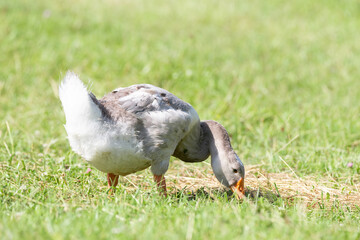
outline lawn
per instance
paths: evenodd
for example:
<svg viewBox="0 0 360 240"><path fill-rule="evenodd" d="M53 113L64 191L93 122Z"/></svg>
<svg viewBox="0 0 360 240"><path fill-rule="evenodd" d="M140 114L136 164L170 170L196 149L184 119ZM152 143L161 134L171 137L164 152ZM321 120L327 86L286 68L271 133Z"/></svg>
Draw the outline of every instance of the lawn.
<svg viewBox="0 0 360 240"><path fill-rule="evenodd" d="M0 1L0 239L157 239L360 239L360 233L360 30L360 5L357 0L231 1L138 1L94 0L34 1ZM196 164L183 163L172 158L168 174L170 195L166 198L159 197L153 183L150 171L146 170L121 179L115 194L108 197L105 175L92 167L70 150L64 127L65 119L58 96L58 85L69 68L79 74L96 96L100 97L115 88L138 83L149 83L165 88L194 106L202 119L213 119L223 124L231 135L233 147L245 164L248 173L246 185L249 196L239 202L215 181L208 161Z"/></svg>

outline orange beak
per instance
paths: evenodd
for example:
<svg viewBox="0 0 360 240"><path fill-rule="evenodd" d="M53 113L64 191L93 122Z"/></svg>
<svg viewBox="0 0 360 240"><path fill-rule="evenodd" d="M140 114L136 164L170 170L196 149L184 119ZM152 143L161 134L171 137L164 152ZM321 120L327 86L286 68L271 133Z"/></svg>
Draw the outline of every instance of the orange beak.
<svg viewBox="0 0 360 240"><path fill-rule="evenodd" d="M237 199L241 199L243 198L245 194L244 183L244 178L241 178L237 183L230 187L233 192L237 194L236 195Z"/></svg>

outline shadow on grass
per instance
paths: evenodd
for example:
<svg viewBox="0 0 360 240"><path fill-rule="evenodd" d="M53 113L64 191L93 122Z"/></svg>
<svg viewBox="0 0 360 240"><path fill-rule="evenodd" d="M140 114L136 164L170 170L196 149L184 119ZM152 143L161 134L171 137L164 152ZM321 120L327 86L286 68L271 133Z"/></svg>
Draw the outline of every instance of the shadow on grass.
<svg viewBox="0 0 360 240"><path fill-rule="evenodd" d="M235 197L232 191L231 190L221 189L223 190L215 189L210 189L200 188L195 191L190 191L186 189L179 190L172 194L174 197L179 199L181 198L185 198L190 201L192 200L203 199L213 200L218 197L222 196L226 196L229 201ZM245 197L249 199L250 200L255 200L259 198L263 198L267 200L268 202L273 203L282 197L280 195L271 191L259 188L258 189L254 189L246 188L245 191Z"/></svg>

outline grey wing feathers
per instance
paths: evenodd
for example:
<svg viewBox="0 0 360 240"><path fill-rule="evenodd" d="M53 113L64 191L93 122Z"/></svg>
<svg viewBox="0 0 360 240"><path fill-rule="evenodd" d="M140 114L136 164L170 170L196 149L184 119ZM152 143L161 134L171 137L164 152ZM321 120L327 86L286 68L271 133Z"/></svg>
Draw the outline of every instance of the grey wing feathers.
<svg viewBox="0 0 360 240"><path fill-rule="evenodd" d="M134 123L138 126L143 126L143 131L139 131L139 135L143 135L146 133L152 134L153 137L163 138L167 135L175 135L181 138L185 136L194 126L199 124L199 118L196 112L191 105L181 100L171 93L158 87L148 84L140 84L124 88L119 88L106 95L99 101L107 111L113 120L119 124L130 124L130 122ZM157 129L157 130L150 133L150 129Z"/></svg>
<svg viewBox="0 0 360 240"><path fill-rule="evenodd" d="M146 112L159 111L164 111L170 109L188 111L192 108L191 105L181 100L169 92L163 89L147 84L142 84L140 85L135 85L125 88L120 88L115 90L104 97L101 101L116 101L116 104L123 109L134 114L139 115Z"/></svg>
<svg viewBox="0 0 360 240"><path fill-rule="evenodd" d="M103 97L100 102L108 111L114 120L119 124L123 124L127 125L130 121L133 122L138 134L137 135L138 140L143 142L143 149L147 156L152 159L164 159L164 156L170 157L181 139L185 137L195 124L199 123L198 115L191 105L181 100L166 90L147 84L135 85L125 88L121 88L117 89ZM130 117L130 114L133 118L127 120L125 116Z"/></svg>

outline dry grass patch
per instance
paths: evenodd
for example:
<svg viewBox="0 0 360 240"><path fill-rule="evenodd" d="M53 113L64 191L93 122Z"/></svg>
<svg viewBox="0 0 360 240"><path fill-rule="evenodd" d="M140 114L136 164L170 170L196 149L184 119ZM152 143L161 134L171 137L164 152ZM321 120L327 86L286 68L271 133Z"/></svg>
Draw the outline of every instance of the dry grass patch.
<svg viewBox="0 0 360 240"><path fill-rule="evenodd" d="M253 189L264 189L269 191L278 192L282 198L294 200L300 199L310 207L321 207L333 205L337 206L339 205L360 206L360 183L358 182L353 184L353 185L341 183L333 179L326 178L316 179L310 176L306 177L300 177L293 173L269 173L261 169L261 165L255 165L253 166L247 166L247 186Z"/></svg>
<svg viewBox="0 0 360 240"><path fill-rule="evenodd" d="M262 165L247 165L245 182L246 188L246 197L251 198L263 197L273 202L279 195L283 199L289 200L289 204L295 201L304 203L311 208L345 205L351 207L360 206L360 182L355 182L352 184L345 184L344 181L339 182L334 179L326 178L316 179L312 176L304 177L297 176L294 172L288 173L270 173L262 169ZM188 164L176 161L166 174L166 178L169 191L175 194L182 192L196 198L196 194L205 194L211 196L216 192L230 193L216 180L209 163L193 164ZM131 189L139 188L140 183L144 187L144 178L146 178L145 187L150 187L151 183L151 174L135 174L123 178L122 182L124 187Z"/></svg>

